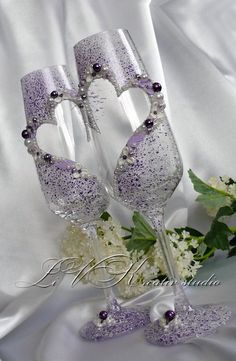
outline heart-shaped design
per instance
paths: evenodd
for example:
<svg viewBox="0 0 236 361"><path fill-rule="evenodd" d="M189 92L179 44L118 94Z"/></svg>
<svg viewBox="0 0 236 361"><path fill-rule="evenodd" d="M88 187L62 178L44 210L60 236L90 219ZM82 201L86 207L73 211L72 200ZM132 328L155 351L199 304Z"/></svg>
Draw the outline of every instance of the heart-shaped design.
<svg viewBox="0 0 236 361"><path fill-rule="evenodd" d="M137 127L127 141L120 153L113 175L112 184L113 194L115 198L125 204L130 208L137 209L144 212L155 207L162 208L175 190L182 176L182 162L174 138L164 111L165 105L163 101L163 96L160 91L161 87L159 83L154 83L148 78L146 74L140 74L129 80L129 82L119 90L115 87L115 74L106 66L101 65L99 72L90 77L88 76L83 86L89 95L89 89L92 83L99 79L109 80L114 86L118 97L131 88L137 88L142 90L148 97L150 104L150 110L148 116L141 125ZM90 117L95 121L95 113L93 108L91 108ZM86 69L86 74L92 71L92 67L88 65Z"/></svg>
<svg viewBox="0 0 236 361"><path fill-rule="evenodd" d="M55 113L57 106L66 100L72 102L80 109L82 117L88 113L84 104L84 100L74 88L70 89L65 89L62 87L55 89L48 94L48 79L42 83L42 71L37 71L27 75L22 85L25 103L30 115L27 120L27 127L22 133L26 145L29 153L33 156L37 170L42 190L51 210L62 217L73 222L82 223L87 223L98 219L102 212L107 208L109 200L106 190L101 182L85 168L75 161L61 157L56 156L45 151L39 147L36 136L39 128L47 123L57 125L57 119ZM85 118L85 125L90 125L86 116Z"/></svg>

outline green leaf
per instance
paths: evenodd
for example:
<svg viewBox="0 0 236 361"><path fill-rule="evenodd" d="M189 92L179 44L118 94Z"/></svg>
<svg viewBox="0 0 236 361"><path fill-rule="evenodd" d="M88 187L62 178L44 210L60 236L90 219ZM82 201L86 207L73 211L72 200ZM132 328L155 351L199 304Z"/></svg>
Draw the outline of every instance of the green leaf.
<svg viewBox="0 0 236 361"><path fill-rule="evenodd" d="M229 258L233 256L236 256L236 247L234 247L229 250L227 258Z"/></svg>
<svg viewBox="0 0 236 361"><path fill-rule="evenodd" d="M219 190L216 189L205 183L192 172L192 170L189 170L188 173L193 185L196 192L200 193L196 200L206 207L210 209L217 209L227 205L231 205L232 201L232 199L229 194L223 191Z"/></svg>
<svg viewBox="0 0 236 361"><path fill-rule="evenodd" d="M135 251L133 250L142 251L143 249L144 253L147 253L150 247L154 244L155 244L156 240L155 238L155 240L141 239L137 239L133 238L128 241L126 245L128 251Z"/></svg>
<svg viewBox="0 0 236 361"><path fill-rule="evenodd" d="M105 210L105 213L104 211L100 217L102 220L107 221L110 217L111 219L111 215L107 212Z"/></svg>
<svg viewBox="0 0 236 361"><path fill-rule="evenodd" d="M132 219L134 224L134 228L133 233L134 234L137 236L141 236L145 238L145 239L149 239L151 240L156 239L156 234L154 230L144 218L140 213L135 211Z"/></svg>
<svg viewBox="0 0 236 361"><path fill-rule="evenodd" d="M155 244L156 240L156 234L152 227L149 224L139 212L134 212L133 216L133 220L134 226L132 230L132 234L130 239L126 244L127 249L130 251L136 250L139 251L143 250L146 253L153 244Z"/></svg>
<svg viewBox="0 0 236 361"><path fill-rule="evenodd" d="M217 220L222 217L225 216L230 216L234 214L235 212L235 211L232 207L228 206L223 206L225 207L221 207L218 211L215 218Z"/></svg>
<svg viewBox="0 0 236 361"><path fill-rule="evenodd" d="M207 245L211 247L215 247L219 249L225 250L229 249L229 238L233 233L225 223L219 221L220 218L224 216L229 216L233 214L234 213L234 209L232 207L226 206L219 209L214 220L213 220L210 231L206 234L204 241Z"/></svg>
<svg viewBox="0 0 236 361"><path fill-rule="evenodd" d="M215 247L219 249L225 250L229 249L229 242L228 237L232 234L228 226L225 224L216 220L217 221L213 221L210 231L206 234L204 241L209 247Z"/></svg>

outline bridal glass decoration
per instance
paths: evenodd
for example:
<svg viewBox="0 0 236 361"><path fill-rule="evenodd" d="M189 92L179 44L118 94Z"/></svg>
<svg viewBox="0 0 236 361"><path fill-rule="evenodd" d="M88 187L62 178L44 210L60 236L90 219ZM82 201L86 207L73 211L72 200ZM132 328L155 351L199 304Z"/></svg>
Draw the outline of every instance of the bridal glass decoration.
<svg viewBox="0 0 236 361"><path fill-rule="evenodd" d="M22 133L28 152L33 156L42 190L51 211L63 218L82 227L88 234L93 248L96 260L101 262L102 258L100 254L96 230L96 222L108 206L109 198L105 188L99 179L76 160L82 158L83 162L88 161L88 154L79 143L79 151L76 144L77 139L73 139L74 133L80 136L80 142L85 136L89 137L89 129L98 130L95 122L90 118L86 100L87 96L82 86L77 89L65 66L54 66L35 71L24 76L21 81L27 122L27 126ZM131 308L121 307L115 298L111 287L104 290L107 302L107 308L100 311L96 318L81 328L80 333L84 338L93 341L102 340L127 333L145 325L150 321L147 311ZM45 124L57 125L58 133L62 139L58 148L64 148L68 156L74 160L56 156L40 148L36 136L39 128ZM62 109L62 102L68 100L75 106L74 110L81 109L74 120L69 109L65 115L66 109ZM105 283L107 276L103 269L101 276ZM72 116L71 123L67 120ZM49 139L50 144L54 141ZM80 122L78 119L80 112Z"/></svg>
<svg viewBox="0 0 236 361"><path fill-rule="evenodd" d="M164 111L165 105L163 97L161 83L151 80L128 32L120 29L96 34L80 41L74 48L77 67L79 77L88 96L88 113L89 121L98 124L101 134L93 133L93 140L102 161L100 172L112 197L129 208L142 212L152 223L155 228L159 244L161 248L169 277L177 282L173 287L175 299L175 309L166 311L162 318L147 326L145 333L146 340L151 343L159 345L168 345L186 341L192 338L211 333L229 319L230 313L227 307L217 304L194 306L189 303L181 285L165 230L163 217L167 200L170 198L182 177L182 162L170 127ZM90 97L94 90L102 99L106 99L106 107L98 108ZM117 96L121 99L122 108L114 108L117 103ZM140 97L140 89L145 97L144 101ZM129 91L136 88L136 93ZM146 109L146 115L142 107Z"/></svg>

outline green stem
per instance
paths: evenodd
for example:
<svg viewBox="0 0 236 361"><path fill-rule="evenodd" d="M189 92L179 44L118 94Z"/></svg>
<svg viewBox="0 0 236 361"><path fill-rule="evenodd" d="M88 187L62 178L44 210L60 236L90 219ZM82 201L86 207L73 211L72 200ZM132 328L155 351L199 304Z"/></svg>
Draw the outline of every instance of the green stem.
<svg viewBox="0 0 236 361"><path fill-rule="evenodd" d="M202 261L209 258L215 251L216 249L214 246L208 253L200 257L195 257L195 260L200 261Z"/></svg>
<svg viewBox="0 0 236 361"><path fill-rule="evenodd" d="M209 187L213 189L219 193L232 199L235 201L236 201L236 197L235 197L231 194L222 190L215 188L207 184Z"/></svg>

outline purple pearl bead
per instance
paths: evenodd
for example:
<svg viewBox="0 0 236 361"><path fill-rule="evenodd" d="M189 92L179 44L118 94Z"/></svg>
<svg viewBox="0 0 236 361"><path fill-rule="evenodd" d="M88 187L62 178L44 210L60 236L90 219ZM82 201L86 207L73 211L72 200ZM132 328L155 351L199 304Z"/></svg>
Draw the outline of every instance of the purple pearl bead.
<svg viewBox="0 0 236 361"><path fill-rule="evenodd" d="M43 157L46 162L51 162L52 158L53 157L49 154L45 154L44 157Z"/></svg>
<svg viewBox="0 0 236 361"><path fill-rule="evenodd" d="M99 317L101 320L105 320L108 316L108 312L104 310L102 310L101 312L100 310Z"/></svg>
<svg viewBox="0 0 236 361"><path fill-rule="evenodd" d="M93 70L97 73L101 71L101 65L99 63L95 63L94 65L93 63Z"/></svg>
<svg viewBox="0 0 236 361"><path fill-rule="evenodd" d="M154 83L153 83L152 87L154 92L160 92L162 89L162 87L160 83L156 82Z"/></svg>
<svg viewBox="0 0 236 361"><path fill-rule="evenodd" d="M52 97L50 98L54 98L53 99L58 97L58 93L55 89L54 91L52 91L50 95Z"/></svg>
<svg viewBox="0 0 236 361"><path fill-rule="evenodd" d="M25 129L26 130L23 130L21 134L24 139L26 139L30 138L30 132L29 131Z"/></svg>
<svg viewBox="0 0 236 361"><path fill-rule="evenodd" d="M147 129L151 129L153 127L154 123L155 122L151 119L146 119L144 123Z"/></svg>
<svg viewBox="0 0 236 361"><path fill-rule="evenodd" d="M176 314L175 315L175 311L171 310L167 310L165 313L165 319L169 322L173 320L174 319Z"/></svg>

